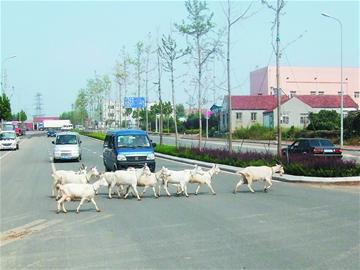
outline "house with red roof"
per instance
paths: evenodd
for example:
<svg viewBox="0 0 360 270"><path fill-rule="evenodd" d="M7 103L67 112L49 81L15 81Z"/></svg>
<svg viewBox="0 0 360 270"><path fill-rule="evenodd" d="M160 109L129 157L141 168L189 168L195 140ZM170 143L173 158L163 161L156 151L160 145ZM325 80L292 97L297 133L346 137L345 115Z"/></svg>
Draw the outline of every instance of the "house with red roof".
<svg viewBox="0 0 360 270"><path fill-rule="evenodd" d="M309 114L312 112L317 113L321 110L334 110L340 114L341 96L337 95L296 95L286 101L282 104L281 111L281 121L282 127L286 127L290 128L292 126L301 128L305 128L309 123ZM263 119L263 125L269 127L275 127L277 122L277 108L276 106L272 109L264 112ZM350 111L359 110L359 105L348 95L343 95L343 106L344 118Z"/></svg>
<svg viewBox="0 0 360 270"><path fill-rule="evenodd" d="M261 95L257 96L231 96L231 107L232 127L234 131L238 127L247 127L257 123L263 126L263 114L264 112L273 110L277 105L277 97L272 95L268 95L264 96ZM222 110L220 114L220 130L228 130L228 96L225 96L223 102L222 106ZM287 96L282 96L282 103L288 100Z"/></svg>
<svg viewBox="0 0 360 270"><path fill-rule="evenodd" d="M277 122L277 97L273 95L260 95L256 96L231 96L231 114L233 126L232 127L233 131L239 127L248 127L256 123L268 127L275 127ZM334 110L340 113L340 107L341 97L338 95L298 95L291 98L287 96L282 96L281 117L281 122L283 127L291 127L291 126L303 128L307 126L309 122L308 117L311 112L317 113L321 110ZM225 96L223 101L222 110L220 114L220 126L221 130L228 130L228 96ZM344 95L344 107L344 116L350 111L358 110L360 108L355 101L348 95Z"/></svg>

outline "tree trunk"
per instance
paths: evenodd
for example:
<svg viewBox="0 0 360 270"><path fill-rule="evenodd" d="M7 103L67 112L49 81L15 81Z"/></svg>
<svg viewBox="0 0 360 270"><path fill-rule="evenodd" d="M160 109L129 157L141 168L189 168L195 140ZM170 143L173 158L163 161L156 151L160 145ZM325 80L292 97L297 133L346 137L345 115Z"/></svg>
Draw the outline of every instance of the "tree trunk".
<svg viewBox="0 0 360 270"><path fill-rule="evenodd" d="M177 150L178 148L178 137L177 120L177 116L175 100L174 80L173 71L173 67L171 70L171 75L172 93L172 99L174 115L174 119L175 135L175 144Z"/></svg>
<svg viewBox="0 0 360 270"><path fill-rule="evenodd" d="M202 145L202 123L201 104L201 74L202 70L201 63L200 42L199 40L200 38L198 35L197 37L197 42L198 60L198 107L199 125L199 134L198 147L201 151Z"/></svg>

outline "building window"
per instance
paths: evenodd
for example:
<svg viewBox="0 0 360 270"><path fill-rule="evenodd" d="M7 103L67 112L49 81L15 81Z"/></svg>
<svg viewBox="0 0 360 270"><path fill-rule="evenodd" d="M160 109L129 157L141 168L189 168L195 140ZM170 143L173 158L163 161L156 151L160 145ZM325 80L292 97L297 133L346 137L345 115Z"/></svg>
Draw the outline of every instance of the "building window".
<svg viewBox="0 0 360 270"><path fill-rule="evenodd" d="M257 113L256 112L252 112L251 115L251 121L256 121L257 119Z"/></svg>
<svg viewBox="0 0 360 270"><path fill-rule="evenodd" d="M304 125L308 123L308 117L306 116L301 116L300 119L300 124L303 124Z"/></svg>
<svg viewBox="0 0 360 270"><path fill-rule="evenodd" d="M296 91L290 91L290 98L296 95Z"/></svg>
<svg viewBox="0 0 360 270"><path fill-rule="evenodd" d="M289 124L289 116L287 115L283 115L281 121L282 124Z"/></svg>
<svg viewBox="0 0 360 270"><path fill-rule="evenodd" d="M324 91L320 91L319 90L318 95L324 95Z"/></svg>
<svg viewBox="0 0 360 270"><path fill-rule="evenodd" d="M338 95L341 96L341 91L338 91Z"/></svg>
<svg viewBox="0 0 360 270"><path fill-rule="evenodd" d="M310 95L316 95L316 91L310 91Z"/></svg>
<svg viewBox="0 0 360 270"><path fill-rule="evenodd" d="M354 94L355 99L356 98L360 98L360 91L355 91Z"/></svg>
<svg viewBox="0 0 360 270"><path fill-rule="evenodd" d="M238 121L242 121L242 113L241 112L237 112L236 115L236 120Z"/></svg>

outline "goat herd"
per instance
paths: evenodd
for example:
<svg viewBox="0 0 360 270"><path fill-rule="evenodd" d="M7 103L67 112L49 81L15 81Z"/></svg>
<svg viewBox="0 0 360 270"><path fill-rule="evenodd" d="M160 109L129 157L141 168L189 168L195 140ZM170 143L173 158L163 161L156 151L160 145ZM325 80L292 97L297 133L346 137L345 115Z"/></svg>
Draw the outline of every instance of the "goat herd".
<svg viewBox="0 0 360 270"><path fill-rule="evenodd" d="M211 184L212 177L219 173L221 168L215 163L210 170L205 171L196 165L193 169L187 169L179 171L169 170L163 166L157 173L152 173L146 163L142 168L138 169L132 168L125 170L118 170L114 172L105 172L100 174L95 166L89 170L83 165L81 167L79 171L56 170L52 175L53 179L52 196L55 196L57 201L57 214L61 210L66 213L64 202L79 199L81 200L75 212L79 213L80 208L85 201L90 201L94 204L96 211L100 211L94 199L101 186L108 186L108 197L112 199L112 189L116 187L119 199L122 195L120 191L124 192L124 200L128 197L131 191L139 201L149 187L152 188L155 198L159 197L161 193L161 188L163 187L167 195L171 196L168 190L168 184L176 185L177 194L183 194L188 198L187 187L187 183L193 183L198 185L194 194L197 195L201 185L206 184L214 195L216 194ZM277 165L272 167L263 166L253 167L247 167L237 172L240 176L240 181L235 185L234 193L236 193L242 184L247 184L250 191L254 192L251 186L253 181L265 181L264 191L266 192L272 185L272 175L278 171L281 176L284 172L282 165ZM139 196L137 186L145 187ZM90 179L97 178L97 180L91 184ZM156 187L158 187L158 193L156 193Z"/></svg>

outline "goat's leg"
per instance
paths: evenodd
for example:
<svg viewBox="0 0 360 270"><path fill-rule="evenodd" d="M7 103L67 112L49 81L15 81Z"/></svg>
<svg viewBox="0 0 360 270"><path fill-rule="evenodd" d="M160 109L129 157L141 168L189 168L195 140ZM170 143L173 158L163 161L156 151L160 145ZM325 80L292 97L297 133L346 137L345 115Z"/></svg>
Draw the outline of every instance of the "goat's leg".
<svg viewBox="0 0 360 270"><path fill-rule="evenodd" d="M85 202L86 198L82 198L76 210L76 213L79 213L80 208L84 202Z"/></svg>
<svg viewBox="0 0 360 270"><path fill-rule="evenodd" d="M145 193L148 187L149 186L145 186L142 192L141 191L140 197L144 197L143 196Z"/></svg>
<svg viewBox="0 0 360 270"><path fill-rule="evenodd" d="M190 197L189 196L187 192L187 185L186 184L182 184L182 187L181 187L186 197Z"/></svg>
<svg viewBox="0 0 360 270"><path fill-rule="evenodd" d="M213 195L216 195L216 193L213 188L210 182L208 183L206 183L211 191Z"/></svg>
<svg viewBox="0 0 360 270"><path fill-rule="evenodd" d="M59 201L58 199L57 205L58 203L57 212L58 213L59 213L61 208L62 204L64 201L66 197L67 196L62 196L62 197ZM64 213L66 213L66 209L65 212L63 207L63 209Z"/></svg>
<svg viewBox="0 0 360 270"><path fill-rule="evenodd" d="M135 194L138 200L140 201L141 199L138 193L136 185L137 184L131 186L133 191L134 191Z"/></svg>
<svg viewBox="0 0 360 270"><path fill-rule="evenodd" d="M201 184L198 184L197 188L195 192L195 195L197 195L200 188Z"/></svg>
<svg viewBox="0 0 360 270"><path fill-rule="evenodd" d="M253 182L248 180L248 186L249 190L253 193L255 192L251 186L252 183Z"/></svg>
<svg viewBox="0 0 360 270"><path fill-rule="evenodd" d="M243 180L244 179L240 179L236 186L234 190L234 194L239 190L240 186L244 183Z"/></svg>
<svg viewBox="0 0 360 270"><path fill-rule="evenodd" d="M100 212L101 211L98 207L93 197L91 200L91 201L94 205L96 209L97 212Z"/></svg>
<svg viewBox="0 0 360 270"><path fill-rule="evenodd" d="M115 186L113 184L109 184L108 187L108 198L111 199L112 199L112 188Z"/></svg>
<svg viewBox="0 0 360 270"><path fill-rule="evenodd" d="M266 177L265 182L264 192L267 192L269 188L273 185L272 184L271 178L267 178ZM268 183L268 186L265 185Z"/></svg>
<svg viewBox="0 0 360 270"><path fill-rule="evenodd" d="M156 198L160 197L156 194L156 190L154 186L152 188L155 198Z"/></svg>
<svg viewBox="0 0 360 270"><path fill-rule="evenodd" d="M167 182L165 182L163 186L168 196L170 197L171 195L168 190L167 186Z"/></svg>

